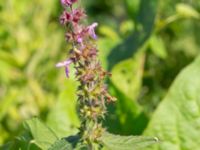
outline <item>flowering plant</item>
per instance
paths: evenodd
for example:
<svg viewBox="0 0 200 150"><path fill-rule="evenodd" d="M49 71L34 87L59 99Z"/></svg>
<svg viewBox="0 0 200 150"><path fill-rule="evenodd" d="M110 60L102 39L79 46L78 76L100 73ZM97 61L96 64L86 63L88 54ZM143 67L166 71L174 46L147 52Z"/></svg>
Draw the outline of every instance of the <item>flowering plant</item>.
<svg viewBox="0 0 200 150"><path fill-rule="evenodd" d="M102 67L98 59L98 53L97 46L94 40L97 40L97 36L95 32L95 28L99 25L95 22L88 26L83 25L83 21L87 18L84 10L80 8L74 8L73 4L77 2L77 0L61 0L61 3L64 9L62 14L60 17L60 22L66 29L66 41L72 45L72 48L69 55L69 58L62 62L57 63L55 67L64 67L66 76L69 77L69 65L73 64L76 71L76 78L79 83L79 86L77 90L78 100L78 110L81 122L80 133L82 140L88 142L86 143L92 147L92 142L98 141L98 138L101 137L104 128L102 128L101 120L103 119L106 112L106 103L108 102L115 101L115 98L108 93L107 88L103 81L107 75L110 76L110 73L106 72Z"/></svg>
<svg viewBox="0 0 200 150"><path fill-rule="evenodd" d="M106 132L106 129L102 127L101 119L104 119L106 111L106 104L110 102L114 102L117 98L111 96L108 92L107 87L104 83L105 76L111 76L111 74L103 69L98 59L98 51L97 46L95 41L98 39L94 29L99 25L95 22L88 26L84 25L84 20L86 20L86 15L85 11L81 8L74 8L73 5L79 0L61 0L61 3L64 9L62 14L60 17L60 24L64 26L66 30L65 38L68 43L71 43L72 47L70 51L68 59L65 60L56 64L56 67L65 67L65 72L67 79L69 76L69 66L73 64L76 71L75 75L77 80L79 84L77 91L78 100L77 101L78 109L78 113L80 117L81 123L78 134L79 138L79 142L86 145L87 149L92 150L98 149L107 142L105 142L106 137L110 137L111 139L122 138L117 136L112 135ZM145 141L150 143L156 140L148 137ZM127 141L130 137L124 137Z"/></svg>

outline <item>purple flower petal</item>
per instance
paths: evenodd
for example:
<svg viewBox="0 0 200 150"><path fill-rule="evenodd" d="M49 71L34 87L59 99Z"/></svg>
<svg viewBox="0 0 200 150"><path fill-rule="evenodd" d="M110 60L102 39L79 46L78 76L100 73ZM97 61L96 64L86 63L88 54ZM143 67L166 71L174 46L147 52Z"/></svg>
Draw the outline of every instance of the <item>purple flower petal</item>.
<svg viewBox="0 0 200 150"><path fill-rule="evenodd" d="M65 73L67 78L69 78L69 69L67 65L65 68Z"/></svg>
<svg viewBox="0 0 200 150"><path fill-rule="evenodd" d="M61 4L64 5L65 5L65 0L61 0Z"/></svg>
<svg viewBox="0 0 200 150"><path fill-rule="evenodd" d="M79 0L61 0L61 4L64 5L69 6L78 1Z"/></svg>
<svg viewBox="0 0 200 150"><path fill-rule="evenodd" d="M56 67L65 67L65 73L67 78L69 78L69 66L72 62L72 60L70 59L65 60L67 61L60 62L56 64Z"/></svg>
<svg viewBox="0 0 200 150"><path fill-rule="evenodd" d="M65 67L71 64L72 62L72 60L70 59L67 60L62 62L57 63L56 66L57 67Z"/></svg>
<svg viewBox="0 0 200 150"><path fill-rule="evenodd" d="M88 32L90 36L94 39L97 39L97 37L95 33L95 29L98 25L98 23L94 22L96 23L91 24L93 25L88 26Z"/></svg>
<svg viewBox="0 0 200 150"><path fill-rule="evenodd" d="M82 37L78 36L77 41L78 43L82 43L83 41Z"/></svg>

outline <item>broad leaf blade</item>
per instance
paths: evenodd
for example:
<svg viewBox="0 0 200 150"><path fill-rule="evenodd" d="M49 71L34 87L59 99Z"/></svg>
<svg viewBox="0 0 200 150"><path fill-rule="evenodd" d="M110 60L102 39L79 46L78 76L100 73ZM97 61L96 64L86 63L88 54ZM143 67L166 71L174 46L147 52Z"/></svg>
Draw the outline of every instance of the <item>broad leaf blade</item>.
<svg viewBox="0 0 200 150"><path fill-rule="evenodd" d="M49 128L36 118L29 120L25 122L25 126L27 130L28 129L33 137L34 140L37 146L38 145L41 149L45 150L49 148L57 139L58 141L58 139L55 133Z"/></svg>
<svg viewBox="0 0 200 150"><path fill-rule="evenodd" d="M47 150L73 150L73 148L71 144L72 143L70 143L64 139L60 139L62 140L58 140Z"/></svg>
<svg viewBox="0 0 200 150"><path fill-rule="evenodd" d="M79 136L71 136L73 137L69 137L64 139L65 138L56 141L48 150L88 150L87 146L84 144L79 142Z"/></svg>
<svg viewBox="0 0 200 150"><path fill-rule="evenodd" d="M76 84L75 82L71 80L67 80L66 82L67 88L60 93L58 100L55 106L50 112L48 115L47 120L47 124L56 134L59 138L65 137L69 135L74 134L77 132L77 128L75 128L79 126L79 121L78 117L76 113L76 99L75 95L76 91Z"/></svg>
<svg viewBox="0 0 200 150"><path fill-rule="evenodd" d="M151 150L199 150L200 140L200 111L200 95L199 97L200 89L200 56L194 62L183 70L178 76L171 87L168 93L164 99L160 104L154 114L144 134L145 135L154 135L158 137L162 142L162 143L151 147L146 149Z"/></svg>
<svg viewBox="0 0 200 150"><path fill-rule="evenodd" d="M104 133L100 140L101 140L104 146L110 150L141 150L141 148L143 148L152 144L156 143L158 140L157 138L149 137L133 136L124 136L116 135L108 133Z"/></svg>

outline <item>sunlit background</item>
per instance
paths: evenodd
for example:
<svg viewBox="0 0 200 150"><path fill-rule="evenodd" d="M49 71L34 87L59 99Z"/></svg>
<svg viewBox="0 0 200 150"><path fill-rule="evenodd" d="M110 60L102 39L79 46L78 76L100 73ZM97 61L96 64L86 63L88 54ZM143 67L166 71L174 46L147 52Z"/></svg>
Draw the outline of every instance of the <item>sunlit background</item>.
<svg viewBox="0 0 200 150"><path fill-rule="evenodd" d="M88 15L88 23L98 22L99 26L97 30L98 36L99 57L105 69L112 71L112 79L107 81L110 92L118 98L118 102L109 105L108 114L104 122L106 127L110 132L124 135L132 134L141 135L147 126L154 112L166 94L170 86L180 71L186 66L192 62L199 53L200 47L200 0L81 0L81 6L86 8ZM68 80L65 76L64 70L55 68L57 62L66 58L70 47L66 42L64 29L59 24L59 16L62 12L59 0L0 0L0 145L5 143L20 134L23 127L22 122L34 116L38 116L42 120L55 131L61 137L76 133L79 122L76 112L76 84L73 73L73 67Z"/></svg>

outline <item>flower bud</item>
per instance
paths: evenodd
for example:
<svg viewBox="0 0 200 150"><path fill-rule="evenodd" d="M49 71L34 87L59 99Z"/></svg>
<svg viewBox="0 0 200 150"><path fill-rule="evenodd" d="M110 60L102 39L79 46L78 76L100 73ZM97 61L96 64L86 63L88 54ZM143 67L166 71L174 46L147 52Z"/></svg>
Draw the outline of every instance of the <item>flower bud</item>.
<svg viewBox="0 0 200 150"><path fill-rule="evenodd" d="M61 4L64 6L70 6L74 3L78 1L79 0L61 0Z"/></svg>

